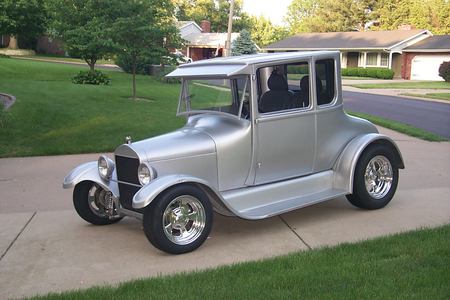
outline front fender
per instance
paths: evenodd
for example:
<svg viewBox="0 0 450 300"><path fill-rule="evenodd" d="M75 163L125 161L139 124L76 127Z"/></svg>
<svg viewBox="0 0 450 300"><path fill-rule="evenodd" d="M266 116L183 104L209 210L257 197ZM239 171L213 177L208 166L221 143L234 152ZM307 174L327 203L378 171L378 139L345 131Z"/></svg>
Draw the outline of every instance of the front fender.
<svg viewBox="0 0 450 300"><path fill-rule="evenodd" d="M67 189L75 187L76 184L83 181L92 181L96 183L106 190L110 191L114 197L119 197L119 191L117 182L116 177L117 179L115 168L110 181L106 181L99 176L97 166L97 161L87 162L76 167L68 173L63 182L63 188Z"/></svg>
<svg viewBox="0 0 450 300"><path fill-rule="evenodd" d="M148 184L142 188L134 195L132 205L136 209L140 209L145 207L149 204L162 192L168 188L175 185L182 183L194 183L203 185L208 187L212 190L218 195L218 193L213 189L211 184L205 180L187 175L169 175L167 176L159 177L152 181Z"/></svg>
<svg viewBox="0 0 450 300"><path fill-rule="evenodd" d="M335 170L334 181L334 187L352 193L353 187L354 172L359 158L364 150L370 145L374 143L383 143L390 147L393 151L399 168L404 168L403 158L395 142L387 136L375 133L358 136L349 142L342 152L333 169Z"/></svg>

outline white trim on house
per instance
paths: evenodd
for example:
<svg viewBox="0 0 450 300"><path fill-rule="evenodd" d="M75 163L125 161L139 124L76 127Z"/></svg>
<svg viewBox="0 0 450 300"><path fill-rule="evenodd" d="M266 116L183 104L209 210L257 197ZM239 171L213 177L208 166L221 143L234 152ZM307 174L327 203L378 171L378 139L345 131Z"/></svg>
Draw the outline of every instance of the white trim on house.
<svg viewBox="0 0 450 300"><path fill-rule="evenodd" d="M261 50L268 51L282 52L293 51L336 51L336 50L341 51L358 52L352 50L381 50L385 51L388 50L384 47L373 47L353 48L338 48L332 47L334 48L264 48Z"/></svg>
<svg viewBox="0 0 450 300"><path fill-rule="evenodd" d="M441 53L450 52L450 48L448 49L438 49L440 50L432 49L410 49L404 50L402 51L408 53L412 52L416 52L431 53Z"/></svg>
<svg viewBox="0 0 450 300"><path fill-rule="evenodd" d="M392 51L395 50L400 50L400 51L407 47L412 45L430 36L434 36L433 35L429 30L423 30L423 31L411 37L400 42L389 47L388 50Z"/></svg>
<svg viewBox="0 0 450 300"><path fill-rule="evenodd" d="M189 26L193 24L194 25L201 31L202 31L202 29L197 23L193 21L190 21L186 23L179 27L180 30L185 27Z"/></svg>

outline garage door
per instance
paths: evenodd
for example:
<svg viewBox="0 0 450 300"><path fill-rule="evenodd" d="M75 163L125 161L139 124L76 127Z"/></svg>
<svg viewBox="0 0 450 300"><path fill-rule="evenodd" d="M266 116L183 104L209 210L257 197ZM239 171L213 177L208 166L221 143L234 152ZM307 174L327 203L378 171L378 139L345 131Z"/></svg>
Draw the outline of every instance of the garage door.
<svg viewBox="0 0 450 300"><path fill-rule="evenodd" d="M411 70L411 80L436 80L443 81L443 78L438 75L438 70L443 61L450 61L450 55L435 56L431 55L416 55L412 61Z"/></svg>

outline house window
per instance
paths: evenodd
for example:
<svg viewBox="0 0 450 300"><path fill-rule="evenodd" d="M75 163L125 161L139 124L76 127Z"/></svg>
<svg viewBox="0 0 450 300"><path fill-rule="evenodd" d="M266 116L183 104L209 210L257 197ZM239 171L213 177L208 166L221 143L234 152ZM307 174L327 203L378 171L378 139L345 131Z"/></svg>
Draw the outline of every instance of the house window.
<svg viewBox="0 0 450 300"><path fill-rule="evenodd" d="M385 67L388 66L389 54L387 53L381 53L381 63L380 65Z"/></svg>
<svg viewBox="0 0 450 300"><path fill-rule="evenodd" d="M366 65L369 66L377 66L378 53L367 53L366 61Z"/></svg>

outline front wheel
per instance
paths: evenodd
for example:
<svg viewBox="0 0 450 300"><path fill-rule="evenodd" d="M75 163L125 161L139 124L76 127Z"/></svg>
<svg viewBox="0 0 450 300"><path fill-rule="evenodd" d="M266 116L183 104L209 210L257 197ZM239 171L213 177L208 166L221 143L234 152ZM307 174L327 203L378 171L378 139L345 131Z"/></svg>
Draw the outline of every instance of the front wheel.
<svg viewBox="0 0 450 300"><path fill-rule="evenodd" d="M159 196L148 206L144 209L143 224L144 231L149 241L157 248L168 253L175 254L179 254L189 252L194 250L201 246L208 236L213 222L213 214L212 207L206 194L201 190L194 186L188 185L180 185L172 188L163 193Z"/></svg>
<svg viewBox="0 0 450 300"><path fill-rule="evenodd" d="M123 217L115 213L115 208L113 203L112 196L109 192L103 189L95 183L91 181L83 181L75 186L73 193L73 204L79 216L89 223L96 225L106 225L115 223L121 220Z"/></svg>
<svg viewBox="0 0 450 300"><path fill-rule="evenodd" d="M378 209L387 205L391 200L397 188L399 177L398 167L395 160L392 151L387 147L380 145L375 145L365 150L361 156L356 166L353 187L353 194L347 195L347 199L354 205L360 208L369 209Z"/></svg>

